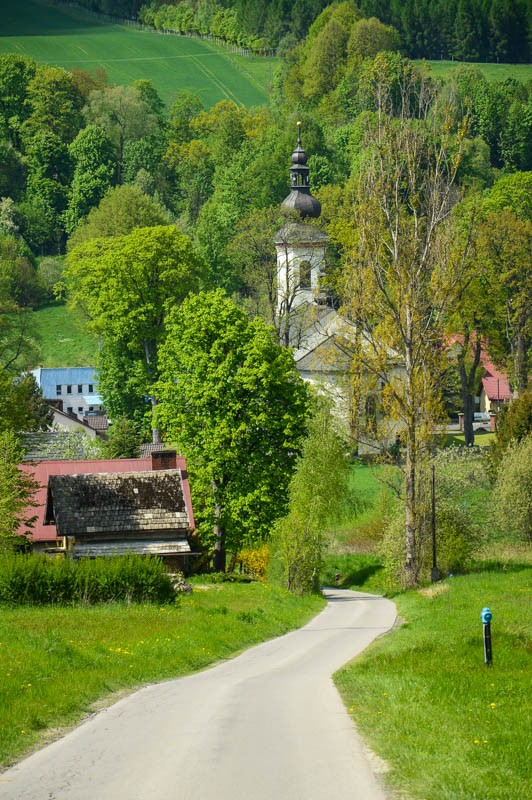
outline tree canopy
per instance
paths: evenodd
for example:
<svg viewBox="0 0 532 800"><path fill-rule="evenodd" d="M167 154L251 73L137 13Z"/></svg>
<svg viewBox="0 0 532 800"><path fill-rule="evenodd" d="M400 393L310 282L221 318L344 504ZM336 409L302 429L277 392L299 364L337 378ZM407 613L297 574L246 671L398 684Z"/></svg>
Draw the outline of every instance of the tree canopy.
<svg viewBox="0 0 532 800"><path fill-rule="evenodd" d="M309 399L306 386L298 375L290 352L277 344L273 330L259 319L251 320L220 290L188 297L180 308L174 310L167 324L168 334L160 354L160 379L157 389L160 404L157 411L166 439L176 444L188 459L195 506L202 522L201 529L215 549L215 566L224 570L226 550L236 551L245 544L259 541L268 536L274 522L286 509L288 484L305 430Z"/></svg>

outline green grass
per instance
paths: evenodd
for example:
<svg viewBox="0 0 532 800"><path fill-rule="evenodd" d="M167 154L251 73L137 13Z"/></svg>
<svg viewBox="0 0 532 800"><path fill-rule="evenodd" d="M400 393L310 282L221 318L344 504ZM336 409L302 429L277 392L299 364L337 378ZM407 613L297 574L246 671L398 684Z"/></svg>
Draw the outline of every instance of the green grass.
<svg viewBox="0 0 532 800"><path fill-rule="evenodd" d="M357 461L352 467L351 478L352 487L356 490L361 506L359 513L355 516L350 515L336 524L331 532L335 550L339 551L356 549L365 551L372 549L376 541L380 538L382 531L383 508L391 491L387 482L392 477L391 472L393 468L377 464L370 465Z"/></svg>
<svg viewBox="0 0 532 800"><path fill-rule="evenodd" d="M350 712L370 746L390 766L389 784L414 800L516 800L529 795L530 743L532 739L530 704L530 581L532 569L524 564L509 563L506 569L452 578L435 587L394 597L403 625L372 645L362 656L336 674L335 681ZM492 611L493 667L484 666L480 610L487 605Z"/></svg>
<svg viewBox="0 0 532 800"><path fill-rule="evenodd" d="M427 62L430 66L432 75L445 79L447 79L449 72L457 67L466 66L479 68L485 76L487 80L494 82L501 82L511 78L523 83L532 80L532 65L526 64L510 64L476 63L440 60L432 60ZM424 62L418 61L414 63L422 63Z"/></svg>
<svg viewBox="0 0 532 800"><path fill-rule="evenodd" d="M254 583L211 585L203 590L196 587L192 595L183 597L178 606L110 605L91 607L2 607L0 615L0 753L0 763L6 765L45 740L49 729L77 723L96 701L121 690L130 690L148 682L172 678L204 668L220 659L227 658L244 648L284 633L303 624L323 607L324 600L318 597L300 598L268 585Z"/></svg>
<svg viewBox="0 0 532 800"><path fill-rule="evenodd" d="M268 101L268 88L275 59L249 58L236 55L197 39L171 35L163 35L126 26L102 22L75 9L47 5L43 0L28 0L24 5L15 0L6 0L2 12L2 26L0 30L0 53L16 53L31 56L39 62L70 69L74 67L91 71L101 66L106 71L111 82L126 85L143 78L151 79L164 101L168 103L178 90L188 89L197 93L205 107L209 108L221 100L232 100L244 106L265 105Z"/></svg>
<svg viewBox="0 0 532 800"><path fill-rule="evenodd" d="M463 433L442 434L438 436L438 443L440 447L465 446L465 438ZM496 433L479 429L474 432L474 445L480 447L486 447L496 440Z"/></svg>
<svg viewBox="0 0 532 800"><path fill-rule="evenodd" d="M41 350L41 367L93 366L97 357L98 343L96 339L87 332L85 321L79 314L68 309L66 305L58 304L44 307L32 312L34 331L38 338Z"/></svg>

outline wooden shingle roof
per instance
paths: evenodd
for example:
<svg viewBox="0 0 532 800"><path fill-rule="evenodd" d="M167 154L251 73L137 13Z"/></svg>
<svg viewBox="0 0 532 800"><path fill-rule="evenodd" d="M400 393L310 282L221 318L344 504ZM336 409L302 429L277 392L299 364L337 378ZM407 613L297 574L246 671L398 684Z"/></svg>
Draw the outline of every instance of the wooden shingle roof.
<svg viewBox="0 0 532 800"><path fill-rule="evenodd" d="M98 537L102 536L143 535L186 534L191 527L183 490L181 470L164 470L129 473L110 473L51 475L49 479L49 498L46 511L46 522L55 522L58 535Z"/></svg>

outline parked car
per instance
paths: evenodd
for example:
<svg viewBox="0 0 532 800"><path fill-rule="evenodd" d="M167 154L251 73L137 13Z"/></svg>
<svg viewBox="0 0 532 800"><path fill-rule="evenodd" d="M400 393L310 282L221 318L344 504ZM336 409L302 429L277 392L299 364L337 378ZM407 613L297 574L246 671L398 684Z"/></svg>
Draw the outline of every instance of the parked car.
<svg viewBox="0 0 532 800"><path fill-rule="evenodd" d="M475 412L473 422L476 423L489 423L490 421L490 414L487 412Z"/></svg>

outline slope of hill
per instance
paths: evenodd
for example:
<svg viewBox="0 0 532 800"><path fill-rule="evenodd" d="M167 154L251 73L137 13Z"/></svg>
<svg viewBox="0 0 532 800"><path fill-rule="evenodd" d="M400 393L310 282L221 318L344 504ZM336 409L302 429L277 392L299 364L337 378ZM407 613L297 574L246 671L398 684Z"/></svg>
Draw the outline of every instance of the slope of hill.
<svg viewBox="0 0 532 800"><path fill-rule="evenodd" d="M106 23L75 9L47 5L43 0L28 0L23 4L15 0L4 0L0 33L0 53L13 52L30 56L41 62L56 65L68 69L75 67L90 71L102 66L112 82L126 85L137 79L151 79L164 101L168 102L174 93L185 88L197 93L206 109L221 100L232 100L241 105L249 106L266 104L273 59L238 56L198 39L171 35L163 35L129 26Z"/></svg>
<svg viewBox="0 0 532 800"><path fill-rule="evenodd" d="M62 304L57 304L44 307L34 311L32 315L33 326L40 348L40 365L46 367L86 366L95 364L98 350L98 343L95 337L87 332L85 320L78 314Z"/></svg>

